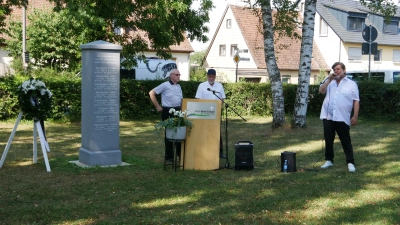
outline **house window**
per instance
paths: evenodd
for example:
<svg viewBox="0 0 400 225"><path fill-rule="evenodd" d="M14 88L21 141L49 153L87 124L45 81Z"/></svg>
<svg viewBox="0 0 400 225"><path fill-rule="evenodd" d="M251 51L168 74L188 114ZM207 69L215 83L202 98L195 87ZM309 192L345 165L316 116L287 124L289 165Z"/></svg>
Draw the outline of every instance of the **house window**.
<svg viewBox="0 0 400 225"><path fill-rule="evenodd" d="M320 19L320 31L319 35L322 36L327 36L328 34L328 26L326 22L321 18Z"/></svg>
<svg viewBox="0 0 400 225"><path fill-rule="evenodd" d="M118 35L122 35L123 33L123 29L119 27L115 27L117 28L114 28L114 34Z"/></svg>
<svg viewBox="0 0 400 225"><path fill-rule="evenodd" d="M260 83L261 82L261 78L253 77L252 78L244 77L244 81L254 83Z"/></svg>
<svg viewBox="0 0 400 225"><path fill-rule="evenodd" d="M282 78L282 83L290 84L291 82L291 76L289 75L283 75Z"/></svg>
<svg viewBox="0 0 400 225"><path fill-rule="evenodd" d="M400 62L400 50L393 50L393 62Z"/></svg>
<svg viewBox="0 0 400 225"><path fill-rule="evenodd" d="M227 19L226 22L226 28L229 29L231 28L231 19Z"/></svg>
<svg viewBox="0 0 400 225"><path fill-rule="evenodd" d="M361 48L359 48L349 47L348 50L348 60L351 61L360 61L362 56Z"/></svg>
<svg viewBox="0 0 400 225"><path fill-rule="evenodd" d="M374 56L374 61L381 61L382 50L377 50L376 54Z"/></svg>
<svg viewBox="0 0 400 225"><path fill-rule="evenodd" d="M388 24L384 23L384 28L383 30L385 34L392 34L396 35L398 34L399 26L399 22L397 21L392 21Z"/></svg>
<svg viewBox="0 0 400 225"><path fill-rule="evenodd" d="M300 4L300 12L304 13L304 2L303 2L301 3Z"/></svg>
<svg viewBox="0 0 400 225"><path fill-rule="evenodd" d="M238 51L237 45L235 44L233 45L231 45L231 50L230 54L232 57L235 56Z"/></svg>
<svg viewBox="0 0 400 225"><path fill-rule="evenodd" d="M222 76L216 76L215 82L216 81L221 83L224 82L224 77Z"/></svg>
<svg viewBox="0 0 400 225"><path fill-rule="evenodd" d="M351 31L362 31L363 27L364 27L364 23L365 19L364 18L352 17L348 17L348 30Z"/></svg>
<svg viewBox="0 0 400 225"><path fill-rule="evenodd" d="M112 24L112 26L114 30L114 34L118 35L122 35L123 33L123 28L116 26L115 25L115 21L113 21Z"/></svg>
<svg viewBox="0 0 400 225"><path fill-rule="evenodd" d="M226 54L226 45L220 45L219 50L219 55L221 56L225 56Z"/></svg>

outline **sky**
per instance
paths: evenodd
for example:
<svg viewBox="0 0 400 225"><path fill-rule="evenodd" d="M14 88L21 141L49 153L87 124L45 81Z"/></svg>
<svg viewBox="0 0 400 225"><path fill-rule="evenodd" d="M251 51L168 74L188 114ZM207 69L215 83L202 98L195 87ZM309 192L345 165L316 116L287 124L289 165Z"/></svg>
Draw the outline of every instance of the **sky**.
<svg viewBox="0 0 400 225"><path fill-rule="evenodd" d="M205 24L209 27L209 32L207 35L209 39L209 41L205 43L200 42L195 40L196 41L190 42L193 48L196 52L199 51L206 50L214 34L223 14L225 9L228 4L235 5L242 5L240 6L246 5L240 0L213 0L213 4L215 7L209 13L210 19L210 23ZM194 8L198 8L200 3L200 0L194 1L192 7Z"/></svg>

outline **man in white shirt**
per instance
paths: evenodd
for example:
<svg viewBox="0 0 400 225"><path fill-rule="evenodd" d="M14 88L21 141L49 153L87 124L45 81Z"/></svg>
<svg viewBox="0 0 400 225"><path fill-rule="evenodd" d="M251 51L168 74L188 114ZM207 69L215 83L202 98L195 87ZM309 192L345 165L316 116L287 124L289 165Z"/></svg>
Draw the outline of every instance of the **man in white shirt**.
<svg viewBox="0 0 400 225"><path fill-rule="evenodd" d="M344 64L340 62L336 62L332 67L334 73L329 75L329 77L320 85L319 92L322 94L326 94L322 107L320 117L323 121L325 144L325 164L321 168L327 168L333 166L334 151L333 147L335 136L335 132L337 133L341 142L346 157L346 161L348 165L349 172L355 172L353 149L350 136L350 126L356 125L358 123L359 103L359 92L357 84L346 76L346 69ZM353 116L350 118L353 109Z"/></svg>
<svg viewBox="0 0 400 225"><path fill-rule="evenodd" d="M207 81L204 82L199 85L196 94L195 98L202 99L217 100L221 100L221 105L222 107L223 100L226 98L223 87L221 83L215 81L216 77L216 71L213 69L209 69L207 73ZM220 158L226 158L226 157L223 153L223 149L222 136L220 136Z"/></svg>
<svg viewBox="0 0 400 225"><path fill-rule="evenodd" d="M151 100L155 107L157 111L161 113L161 119L164 120L168 119L171 115L170 116L169 111L172 107L176 110L181 110L181 106L183 97L181 86L178 84L181 75L178 69L173 69L169 75L169 80L164 82L150 91L149 94ZM165 160L173 160L173 143L171 142L165 137L164 139L165 145ZM176 144L177 155L180 157L181 147L181 142ZM161 94L162 107L158 102L156 95Z"/></svg>

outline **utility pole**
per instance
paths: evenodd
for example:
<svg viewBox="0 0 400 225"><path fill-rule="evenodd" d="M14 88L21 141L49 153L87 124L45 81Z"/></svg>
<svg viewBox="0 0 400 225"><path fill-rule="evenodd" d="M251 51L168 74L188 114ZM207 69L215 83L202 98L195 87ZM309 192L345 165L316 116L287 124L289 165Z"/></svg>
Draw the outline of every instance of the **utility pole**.
<svg viewBox="0 0 400 225"><path fill-rule="evenodd" d="M25 70L27 66L26 58L25 53L26 55L26 6L23 6L22 11L22 27L23 31L22 50L22 64L24 68Z"/></svg>

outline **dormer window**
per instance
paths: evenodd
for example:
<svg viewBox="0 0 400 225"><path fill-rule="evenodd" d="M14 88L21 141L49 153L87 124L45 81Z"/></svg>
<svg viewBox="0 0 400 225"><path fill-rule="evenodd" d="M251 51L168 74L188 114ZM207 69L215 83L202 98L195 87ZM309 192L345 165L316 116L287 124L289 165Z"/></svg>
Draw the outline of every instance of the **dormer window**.
<svg viewBox="0 0 400 225"><path fill-rule="evenodd" d="M399 22L397 21L392 21L388 24L384 23L383 30L384 33L386 34L390 34L397 35L399 31Z"/></svg>
<svg viewBox="0 0 400 225"><path fill-rule="evenodd" d="M364 29L365 18L354 17L350 17L349 15L348 20L348 30L351 31L362 31L363 27Z"/></svg>

